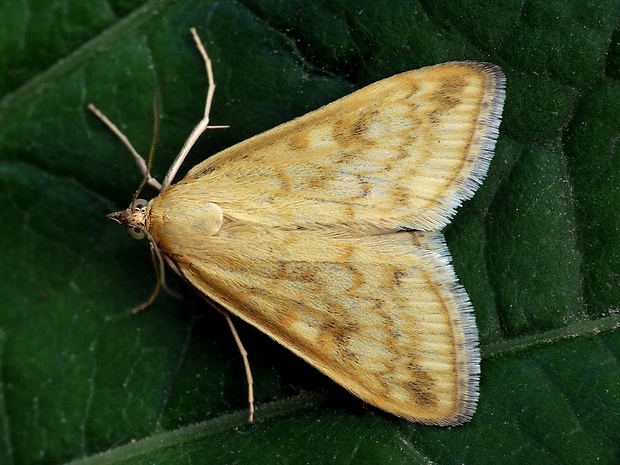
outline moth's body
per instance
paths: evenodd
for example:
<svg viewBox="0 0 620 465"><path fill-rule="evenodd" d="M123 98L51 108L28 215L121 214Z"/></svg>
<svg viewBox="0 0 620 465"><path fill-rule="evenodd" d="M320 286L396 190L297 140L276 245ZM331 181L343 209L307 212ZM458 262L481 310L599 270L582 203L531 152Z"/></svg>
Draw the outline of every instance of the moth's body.
<svg viewBox="0 0 620 465"><path fill-rule="evenodd" d="M144 231L169 264L204 295L273 338L365 401L408 420L440 425L457 425L471 418L478 398L479 356L476 325L466 292L457 282L441 232L463 200L471 197L485 175L492 154L503 101L503 76L497 67L479 62L449 63L400 74L374 84L322 108L223 151L194 167L182 181L165 189L144 208L132 208L110 215L116 221Z"/></svg>

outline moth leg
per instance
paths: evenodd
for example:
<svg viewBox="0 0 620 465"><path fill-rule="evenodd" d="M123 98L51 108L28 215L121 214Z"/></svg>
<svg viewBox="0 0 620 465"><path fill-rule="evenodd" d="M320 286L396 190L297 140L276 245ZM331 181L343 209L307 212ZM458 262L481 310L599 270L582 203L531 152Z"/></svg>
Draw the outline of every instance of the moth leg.
<svg viewBox="0 0 620 465"><path fill-rule="evenodd" d="M99 110L92 104L88 104L88 109L92 112L116 135L131 153L143 177L145 177L147 183L158 190L161 190L161 184L154 178L150 174L145 160L135 149L129 140L120 130L117 126L113 123Z"/></svg>
<svg viewBox="0 0 620 465"><path fill-rule="evenodd" d="M208 82L208 86L205 106L203 118L199 122L194 128L185 142L179 153L171 165L162 183L160 192L165 191L170 185L173 179L187 155L196 142L205 130L211 128L226 128L229 126L209 126L209 114L215 90L215 83L212 68L212 63L195 28L191 28L190 31L192 35L199 52L203 59L205 66Z"/></svg>
<svg viewBox="0 0 620 465"><path fill-rule="evenodd" d="M165 269L161 254L155 246L150 242L150 249L153 266L156 273L156 284L154 290L146 301L132 308L132 313L137 314L151 305L158 295L162 286L166 289L167 288L165 280Z"/></svg>
<svg viewBox="0 0 620 465"><path fill-rule="evenodd" d="M218 308L218 310L223 315L227 322L243 359L248 387L248 392L249 414L248 422L253 423L255 409L254 406L253 378L248 357L248 354L243 345L228 311Z"/></svg>

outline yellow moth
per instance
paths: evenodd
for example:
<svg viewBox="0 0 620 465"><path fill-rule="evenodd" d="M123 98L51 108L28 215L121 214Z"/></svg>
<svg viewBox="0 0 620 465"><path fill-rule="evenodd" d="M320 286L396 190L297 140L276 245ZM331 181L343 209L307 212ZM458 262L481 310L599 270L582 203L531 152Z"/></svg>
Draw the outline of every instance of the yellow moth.
<svg viewBox="0 0 620 465"><path fill-rule="evenodd" d="M147 181L159 189L159 194L147 203L133 200L128 209L108 215L111 220L149 238L154 255L159 258L158 275L163 276L162 258L193 287L224 309L261 330L364 401L407 420L436 425L458 425L472 418L478 398L480 356L473 310L465 290L458 283L441 230L447 225L462 201L471 198L485 176L492 157L504 101L505 77L497 66L478 62L451 62L404 73L379 81L321 108L218 153L192 168L181 182L170 183L186 155L208 125L208 115L215 87L209 59L196 33L192 32L206 64L209 84L205 114L188 139L161 185L150 176L145 162L113 124L91 106L132 151ZM247 367L251 407L251 376Z"/></svg>

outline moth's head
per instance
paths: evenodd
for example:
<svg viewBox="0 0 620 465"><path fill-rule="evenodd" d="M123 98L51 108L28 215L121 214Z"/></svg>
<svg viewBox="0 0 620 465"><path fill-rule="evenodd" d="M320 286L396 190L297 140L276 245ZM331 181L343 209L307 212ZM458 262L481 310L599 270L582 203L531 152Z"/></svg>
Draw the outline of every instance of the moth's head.
<svg viewBox="0 0 620 465"><path fill-rule="evenodd" d="M144 239L146 236L146 222L148 214L148 202L143 199L136 199L126 210L110 213L106 215L107 219L114 223L127 227L129 234L136 239Z"/></svg>

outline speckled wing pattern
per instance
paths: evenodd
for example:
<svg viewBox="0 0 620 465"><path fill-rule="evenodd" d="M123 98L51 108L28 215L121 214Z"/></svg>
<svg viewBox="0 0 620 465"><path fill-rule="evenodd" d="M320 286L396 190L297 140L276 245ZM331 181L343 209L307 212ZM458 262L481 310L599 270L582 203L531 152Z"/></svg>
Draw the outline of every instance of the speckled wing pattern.
<svg viewBox="0 0 620 465"><path fill-rule="evenodd" d="M155 199L150 206L149 230L158 247L188 281L213 300L278 341L363 400L408 420L440 425L457 425L471 418L477 402L480 359L475 322L467 294L458 283L441 231L462 201L471 197L482 181L493 154L504 100L504 77L497 66L476 62L453 62L403 73L376 83L306 115L229 148L191 169L185 178ZM188 218L188 211L199 211L207 201L221 206L225 221L214 235L207 219Z"/></svg>

